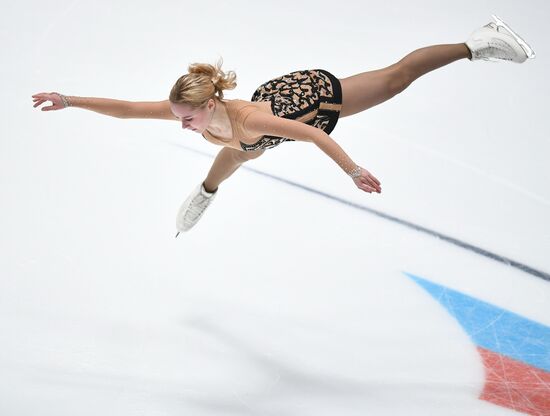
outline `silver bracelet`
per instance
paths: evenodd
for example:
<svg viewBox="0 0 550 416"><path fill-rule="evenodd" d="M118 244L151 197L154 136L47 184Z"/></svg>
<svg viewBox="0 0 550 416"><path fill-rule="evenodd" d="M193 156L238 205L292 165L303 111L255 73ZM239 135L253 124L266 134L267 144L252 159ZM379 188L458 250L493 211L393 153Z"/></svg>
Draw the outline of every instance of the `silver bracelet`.
<svg viewBox="0 0 550 416"><path fill-rule="evenodd" d="M347 174L353 179L357 178L361 176L361 167L357 166Z"/></svg>
<svg viewBox="0 0 550 416"><path fill-rule="evenodd" d="M65 96L61 94L57 93L57 94L60 98L63 104L64 108L71 106L71 104L68 98Z"/></svg>

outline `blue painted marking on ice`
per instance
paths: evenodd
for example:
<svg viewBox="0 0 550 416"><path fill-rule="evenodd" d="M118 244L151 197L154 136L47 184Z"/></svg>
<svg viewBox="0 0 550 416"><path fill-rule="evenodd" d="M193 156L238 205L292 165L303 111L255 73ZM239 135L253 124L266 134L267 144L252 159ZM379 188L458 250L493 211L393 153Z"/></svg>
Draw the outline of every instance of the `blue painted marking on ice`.
<svg viewBox="0 0 550 416"><path fill-rule="evenodd" d="M485 302L411 274L404 273L422 287L448 310L451 315L458 320L461 325L473 340L476 345L544 370L550 371L550 327L544 325Z"/></svg>

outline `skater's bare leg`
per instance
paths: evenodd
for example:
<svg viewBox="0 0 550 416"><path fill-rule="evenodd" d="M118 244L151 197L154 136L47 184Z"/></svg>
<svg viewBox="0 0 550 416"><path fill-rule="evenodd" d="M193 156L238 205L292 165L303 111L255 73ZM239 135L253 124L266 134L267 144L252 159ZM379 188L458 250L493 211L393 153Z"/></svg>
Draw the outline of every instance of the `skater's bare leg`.
<svg viewBox="0 0 550 416"><path fill-rule="evenodd" d="M470 57L470 51L464 43L458 44L436 45L418 49L407 55L397 63L383 69L361 73L341 80L343 101L340 117L345 117L366 110L391 98L405 89L416 79L429 72L458 60Z"/></svg>
<svg viewBox="0 0 550 416"><path fill-rule="evenodd" d="M218 154L214 161L212 166L203 184L206 191L211 193L216 191L219 185L228 178L245 162L256 158L263 154L264 150L249 152L244 152L228 147L224 147Z"/></svg>

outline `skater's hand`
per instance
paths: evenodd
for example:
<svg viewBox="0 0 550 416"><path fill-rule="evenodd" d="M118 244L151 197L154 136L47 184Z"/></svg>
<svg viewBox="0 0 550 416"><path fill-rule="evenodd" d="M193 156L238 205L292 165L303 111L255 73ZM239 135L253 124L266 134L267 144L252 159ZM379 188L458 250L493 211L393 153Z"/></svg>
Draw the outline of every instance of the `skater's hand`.
<svg viewBox="0 0 550 416"><path fill-rule="evenodd" d="M32 96L34 103L33 107L35 108L48 101L52 103L51 105L42 107L41 110L44 111L59 110L65 108L66 106L63 101L60 94L55 92L50 93L37 93Z"/></svg>
<svg viewBox="0 0 550 416"><path fill-rule="evenodd" d="M366 192L370 193L374 192L381 193L381 188L380 181L364 168L360 168L361 172L359 177L353 178L353 180L358 188Z"/></svg>

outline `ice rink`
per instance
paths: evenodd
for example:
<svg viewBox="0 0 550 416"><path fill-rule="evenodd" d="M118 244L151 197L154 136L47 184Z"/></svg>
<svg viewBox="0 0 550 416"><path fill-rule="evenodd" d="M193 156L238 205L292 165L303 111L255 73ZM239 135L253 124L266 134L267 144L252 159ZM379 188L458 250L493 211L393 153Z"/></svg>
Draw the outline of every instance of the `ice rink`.
<svg viewBox="0 0 550 416"><path fill-rule="evenodd" d="M391 2L306 0L292 3L244 0L225 2L76 0L52 2L6 2L0 17L2 39L0 153L0 416L248 415L252 416L477 415L550 415L550 138L549 134L550 6L546 1L395 1ZM358 162L382 181L382 194L362 193L331 159L309 142L285 143L248 164L221 186L216 200L195 229L175 239L175 216L182 201L204 178L219 148L172 121L116 119L74 108L49 113L33 109L31 95L41 91L139 101L165 100L175 80L194 62L224 61L224 68L237 71L239 85L225 97L248 99L260 83L297 69L324 68L340 78L388 66L420 46L465 41L471 32L489 21L492 13L501 16L532 45L538 57L523 64L460 61L424 76L399 96L359 115L340 120L331 136Z"/></svg>

